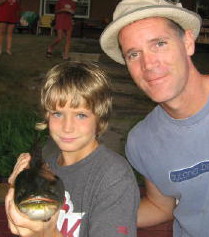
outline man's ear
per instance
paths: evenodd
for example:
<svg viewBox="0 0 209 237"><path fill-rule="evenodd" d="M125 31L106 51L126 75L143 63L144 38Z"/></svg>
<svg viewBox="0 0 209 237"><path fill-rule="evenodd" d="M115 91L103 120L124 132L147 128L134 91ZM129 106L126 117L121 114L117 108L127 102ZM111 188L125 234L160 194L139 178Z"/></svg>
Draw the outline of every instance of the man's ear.
<svg viewBox="0 0 209 237"><path fill-rule="evenodd" d="M184 40L185 46L187 53L188 56L192 56L194 54L195 50L195 38L192 30L185 30Z"/></svg>

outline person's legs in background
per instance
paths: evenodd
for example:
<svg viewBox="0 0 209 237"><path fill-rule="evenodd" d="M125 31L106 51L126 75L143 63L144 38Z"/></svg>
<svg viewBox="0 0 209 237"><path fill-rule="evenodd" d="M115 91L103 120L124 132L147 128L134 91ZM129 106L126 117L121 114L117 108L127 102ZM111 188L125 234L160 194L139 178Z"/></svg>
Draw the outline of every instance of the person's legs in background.
<svg viewBox="0 0 209 237"><path fill-rule="evenodd" d="M72 31L72 27L70 30L66 31L66 40L64 48L63 57L64 60L67 60L69 57L69 52L71 44L71 39Z"/></svg>
<svg viewBox="0 0 209 237"><path fill-rule="evenodd" d="M6 51L8 55L12 55L11 49L12 47L12 43L13 33L15 26L15 24L8 24L7 27L7 31L6 46Z"/></svg>
<svg viewBox="0 0 209 237"><path fill-rule="evenodd" d="M46 55L47 57L51 57L52 56L52 52L53 52L55 46L61 42L64 36L64 32L61 30L57 30L57 36L53 42L53 43L48 46Z"/></svg>
<svg viewBox="0 0 209 237"><path fill-rule="evenodd" d="M6 28L7 24L5 23L0 22L0 55L2 53L2 49L4 36L6 31Z"/></svg>

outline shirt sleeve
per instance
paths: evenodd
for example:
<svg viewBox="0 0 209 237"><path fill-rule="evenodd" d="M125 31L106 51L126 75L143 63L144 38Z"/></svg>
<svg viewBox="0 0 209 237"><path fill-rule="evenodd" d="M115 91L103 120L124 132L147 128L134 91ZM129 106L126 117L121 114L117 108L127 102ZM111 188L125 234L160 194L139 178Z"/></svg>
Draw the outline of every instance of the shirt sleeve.
<svg viewBox="0 0 209 237"><path fill-rule="evenodd" d="M135 237L137 232L136 221L137 214L137 210L139 205L139 189L134 176L131 171L129 173L129 170L125 173L115 169L111 169L106 175L101 184L97 193L95 202L89 220L89 237L120 237L124 236Z"/></svg>

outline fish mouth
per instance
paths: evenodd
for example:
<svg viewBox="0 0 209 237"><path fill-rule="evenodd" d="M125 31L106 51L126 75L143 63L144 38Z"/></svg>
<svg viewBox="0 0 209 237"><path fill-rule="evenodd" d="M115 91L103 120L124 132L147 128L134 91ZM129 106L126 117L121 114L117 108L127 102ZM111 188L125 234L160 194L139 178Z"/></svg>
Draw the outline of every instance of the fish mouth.
<svg viewBox="0 0 209 237"><path fill-rule="evenodd" d="M14 188L15 188L14 201L17 207L21 212L29 217L29 219L34 220L46 221L50 219L62 206L64 202L65 193L65 189L62 180L51 171L42 161L39 165L36 161L31 168L23 170L24 171L20 172L16 178Z"/></svg>
<svg viewBox="0 0 209 237"><path fill-rule="evenodd" d="M39 196L33 196L35 197L30 197L26 199L21 201L17 206L20 211L26 215L32 220L36 220L47 221L58 211L61 206L60 204L61 203L56 200L45 197Z"/></svg>

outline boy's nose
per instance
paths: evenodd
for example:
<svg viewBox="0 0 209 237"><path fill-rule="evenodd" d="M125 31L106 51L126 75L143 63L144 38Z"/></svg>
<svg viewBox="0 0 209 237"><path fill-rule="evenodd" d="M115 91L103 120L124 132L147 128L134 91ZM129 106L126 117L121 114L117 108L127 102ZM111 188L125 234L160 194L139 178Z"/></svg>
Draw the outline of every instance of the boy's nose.
<svg viewBox="0 0 209 237"><path fill-rule="evenodd" d="M70 117L66 118L65 119L63 125L63 130L66 132L72 132L74 129L74 123L72 118Z"/></svg>

